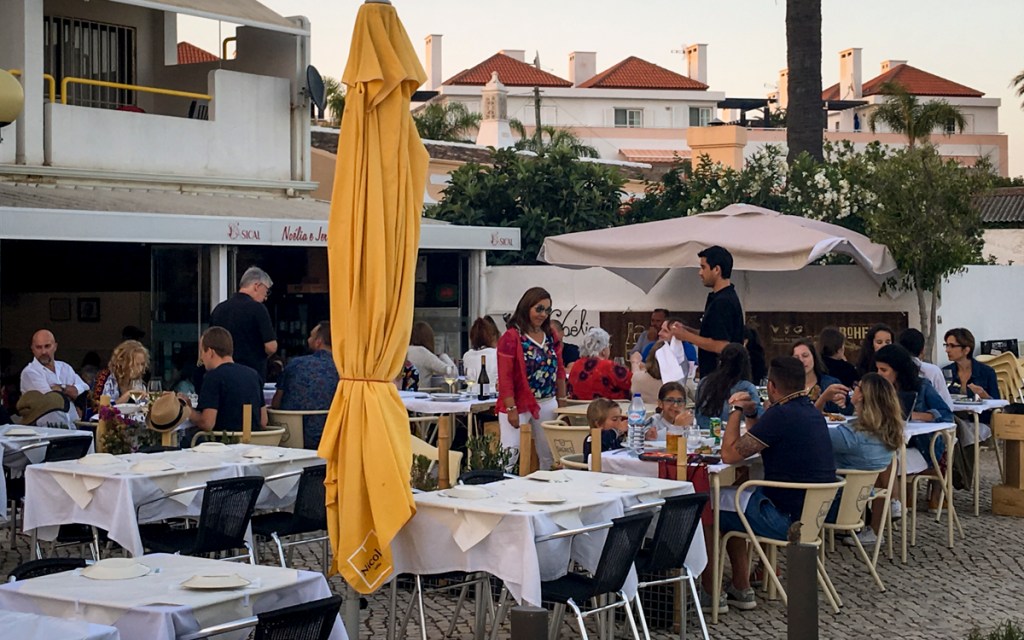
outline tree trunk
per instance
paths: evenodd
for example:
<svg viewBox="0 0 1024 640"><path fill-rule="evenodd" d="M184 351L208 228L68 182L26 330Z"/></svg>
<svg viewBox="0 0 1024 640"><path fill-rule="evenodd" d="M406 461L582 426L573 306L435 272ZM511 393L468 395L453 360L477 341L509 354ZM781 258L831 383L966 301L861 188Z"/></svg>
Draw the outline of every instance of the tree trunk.
<svg viewBox="0 0 1024 640"><path fill-rule="evenodd" d="M788 160L791 164L801 152L805 151L818 161L823 161L823 130L826 125L822 104L821 47L821 0L787 0L786 22L788 81L787 130Z"/></svg>
<svg viewBox="0 0 1024 640"><path fill-rule="evenodd" d="M920 324L925 343L922 360L935 363L935 344L937 320L937 308L940 296L940 283L935 283L926 297L926 290L920 286L915 288L918 303Z"/></svg>

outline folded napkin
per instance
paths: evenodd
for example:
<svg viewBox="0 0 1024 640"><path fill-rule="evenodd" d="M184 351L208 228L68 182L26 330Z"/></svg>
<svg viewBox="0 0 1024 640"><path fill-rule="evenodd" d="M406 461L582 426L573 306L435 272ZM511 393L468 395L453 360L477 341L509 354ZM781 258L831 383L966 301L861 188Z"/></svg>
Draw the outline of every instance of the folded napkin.
<svg viewBox="0 0 1024 640"><path fill-rule="evenodd" d="M572 510L570 511L563 511L552 514L552 521L562 528L565 529L574 529L582 527L583 525L579 515L578 510Z"/></svg>
<svg viewBox="0 0 1024 640"><path fill-rule="evenodd" d="M462 511L461 516L461 522L453 534L453 538L463 552L467 551L490 534L503 518L502 514L496 514Z"/></svg>
<svg viewBox="0 0 1024 640"><path fill-rule="evenodd" d="M266 487L278 498L286 498L297 485L301 476L295 475L275 480L266 483ZM276 470L272 473L266 473L266 475L274 475L282 470Z"/></svg>
<svg viewBox="0 0 1024 640"><path fill-rule="evenodd" d="M93 497L93 491L103 483L105 479L101 477L77 475L73 474L55 473L51 475L57 483L79 507L84 509L90 504Z"/></svg>

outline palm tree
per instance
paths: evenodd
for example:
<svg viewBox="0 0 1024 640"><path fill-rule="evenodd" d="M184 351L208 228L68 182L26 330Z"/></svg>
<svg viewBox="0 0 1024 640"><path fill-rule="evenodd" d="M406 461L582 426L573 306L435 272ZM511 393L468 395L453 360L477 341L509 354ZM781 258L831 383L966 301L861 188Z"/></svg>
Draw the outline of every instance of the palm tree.
<svg viewBox="0 0 1024 640"><path fill-rule="evenodd" d="M943 100L936 100L922 103L901 84L890 81L882 84L879 92L886 97L885 102L876 107L869 116L868 125L871 131L875 133L878 121L884 123L892 132L906 134L909 147L914 147L917 142L926 142L933 130L940 126L948 136L948 127L953 124L960 133L968 123L959 109Z"/></svg>
<svg viewBox="0 0 1024 640"><path fill-rule="evenodd" d="M789 71L787 117L787 131L788 161L793 162L803 151L821 163L823 159L823 128L821 62L821 27L822 21L821 0L786 0L786 13L787 66Z"/></svg>
<svg viewBox="0 0 1024 640"><path fill-rule="evenodd" d="M1011 82L1011 85L1016 87L1016 96L1024 98L1024 71L1022 71L1016 76L1015 76ZM1024 110L1024 100L1022 100L1021 108Z"/></svg>
<svg viewBox="0 0 1024 640"><path fill-rule="evenodd" d="M584 143L576 134L569 130L548 125L541 125L541 140L539 149L536 137L526 135L525 127L522 122L517 119L511 119L509 123L510 129L520 138L515 145L516 149L532 151L539 154L551 149L558 148L566 149L578 157L599 158L600 154L595 148Z"/></svg>
<svg viewBox="0 0 1024 640"><path fill-rule="evenodd" d="M482 116L478 113L471 113L463 103L457 102L433 103L429 104L413 116L420 137L428 140L458 142L473 142L469 137L471 131L479 126Z"/></svg>
<svg viewBox="0 0 1024 640"><path fill-rule="evenodd" d="M330 115L329 120L333 126L339 126L343 115L345 104L345 85L338 80L329 76L324 76L325 98L325 109Z"/></svg>

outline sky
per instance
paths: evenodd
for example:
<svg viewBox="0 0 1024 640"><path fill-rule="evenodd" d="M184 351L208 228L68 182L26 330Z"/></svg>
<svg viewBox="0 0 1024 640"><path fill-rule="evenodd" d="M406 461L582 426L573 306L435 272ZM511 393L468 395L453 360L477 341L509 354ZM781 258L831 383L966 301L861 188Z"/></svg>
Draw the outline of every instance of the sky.
<svg viewBox="0 0 1024 640"><path fill-rule="evenodd" d="M568 54L573 51L596 51L599 71L632 55L685 74L685 57L679 51L691 43L708 44L708 81L712 90L725 92L728 97L762 97L776 88L779 71L786 66L785 0L737 0L727 3L687 0L519 0L514 3L487 0L392 0L422 61L426 35L443 34L443 75L446 79L503 49L525 49L529 60L538 52L543 68L564 78L568 76ZM1024 16L1024 0L860 0L856 2L822 0L823 88L838 82L838 51L853 47L862 47L862 75L864 82L878 75L880 62L889 59L907 60L910 65L976 89L1002 101L999 112L1000 131L1009 135L1010 176L1024 175L1024 110L1009 81L1024 69L1024 49L1020 45ZM345 66L358 0L260 0L284 16L303 15L311 20L312 63L324 75L339 77ZM234 34L231 25L184 17L179 24L179 38L213 52L219 51L219 38Z"/></svg>

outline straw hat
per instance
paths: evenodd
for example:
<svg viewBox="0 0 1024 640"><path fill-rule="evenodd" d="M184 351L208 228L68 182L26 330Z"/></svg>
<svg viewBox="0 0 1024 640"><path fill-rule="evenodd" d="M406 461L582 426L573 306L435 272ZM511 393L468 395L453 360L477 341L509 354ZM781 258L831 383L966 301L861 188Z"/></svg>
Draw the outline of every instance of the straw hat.
<svg viewBox="0 0 1024 640"><path fill-rule="evenodd" d="M147 419L147 428L160 432L172 431L189 417L188 405L185 400L179 398L172 394L168 393L157 398L150 407Z"/></svg>
<svg viewBox="0 0 1024 640"><path fill-rule="evenodd" d="M51 412L60 412L67 413L70 409L71 403L68 397L57 391L43 393L36 390L29 390L22 394L17 403L16 408L20 418L20 423L27 425L35 424L38 419Z"/></svg>

